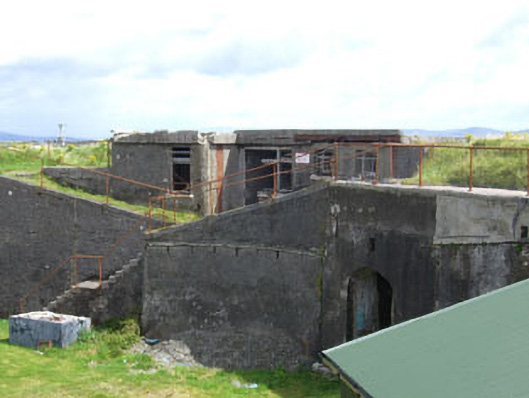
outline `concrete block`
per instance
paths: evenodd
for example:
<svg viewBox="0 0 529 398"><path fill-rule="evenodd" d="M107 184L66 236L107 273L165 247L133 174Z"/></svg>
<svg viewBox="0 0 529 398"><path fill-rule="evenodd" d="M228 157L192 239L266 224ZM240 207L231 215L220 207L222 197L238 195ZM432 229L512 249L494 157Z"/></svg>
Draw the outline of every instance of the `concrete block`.
<svg viewBox="0 0 529 398"><path fill-rule="evenodd" d="M9 316L9 343L19 345L31 348L37 348L40 343L51 341L54 346L61 347L68 346L76 340L81 330L89 330L91 325L91 318L79 317L70 315L58 314L47 312L32 312L24 314Z"/></svg>

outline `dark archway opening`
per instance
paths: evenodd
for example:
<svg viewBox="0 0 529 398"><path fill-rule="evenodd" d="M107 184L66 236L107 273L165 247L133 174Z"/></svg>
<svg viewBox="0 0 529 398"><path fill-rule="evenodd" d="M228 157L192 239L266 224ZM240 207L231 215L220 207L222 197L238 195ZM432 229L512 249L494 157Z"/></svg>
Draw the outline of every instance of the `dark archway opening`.
<svg viewBox="0 0 529 398"><path fill-rule="evenodd" d="M381 275L377 272L369 268L365 268L358 271L349 279L347 291L347 309L346 332L345 336L347 341L372 333L392 325L392 318L393 292L389 282Z"/></svg>
<svg viewBox="0 0 529 398"><path fill-rule="evenodd" d="M378 304L378 316L379 330L391 326L392 322L392 290L391 286L387 280L377 273L377 282Z"/></svg>

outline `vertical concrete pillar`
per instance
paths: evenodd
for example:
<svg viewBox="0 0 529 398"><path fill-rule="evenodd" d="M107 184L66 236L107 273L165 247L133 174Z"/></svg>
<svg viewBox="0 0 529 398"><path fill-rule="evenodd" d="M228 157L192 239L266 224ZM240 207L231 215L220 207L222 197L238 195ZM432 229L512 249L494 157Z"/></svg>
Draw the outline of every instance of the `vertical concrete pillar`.
<svg viewBox="0 0 529 398"><path fill-rule="evenodd" d="M222 212L222 202L223 180L225 168L224 159L224 150L222 146L218 145L216 149L216 176L217 182L215 185L217 189L216 192L217 199L216 200L216 212L217 214Z"/></svg>

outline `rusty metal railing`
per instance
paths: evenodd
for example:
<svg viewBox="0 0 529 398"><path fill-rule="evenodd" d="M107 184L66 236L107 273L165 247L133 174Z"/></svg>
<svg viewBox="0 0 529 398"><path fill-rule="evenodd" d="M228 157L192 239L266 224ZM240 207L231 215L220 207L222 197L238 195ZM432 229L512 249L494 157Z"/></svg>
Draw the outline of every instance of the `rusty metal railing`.
<svg viewBox="0 0 529 398"><path fill-rule="evenodd" d="M389 177L393 178L395 174L394 169L395 165L394 158L395 151L401 148L414 148L418 150L418 161L417 168L418 186L423 188L424 151L432 149L464 150L468 152L468 190L473 191L474 184L475 151L525 151L527 164L526 194L529 195L529 147L485 146L438 144L367 143L358 143L334 143L327 145L322 145L311 151L303 153L311 155L319 151L333 148L334 152L332 158L318 162L310 162L299 165L288 170L280 170L278 161L269 163L249 169L241 170L234 173L188 186L186 190L173 190L84 167L79 168L105 177L106 202L108 203L110 179L114 179L152 190L157 190L165 194L149 197L148 226L148 231L152 233L152 210L154 202L161 201L162 215L162 227L166 227L166 206L168 201L173 203L173 222L176 224L177 200L186 197L195 190L202 189L208 194L212 215L214 213L212 193L216 193L217 197L220 189L268 178L273 178L272 200L278 196L278 179L281 175L300 172L309 169L314 169L325 164L330 164L331 178L336 180L340 179L340 165L345 161L354 159L362 153L374 153L375 159L375 171L372 183L376 185L380 183L380 149L388 149ZM238 181L230 182L225 182L234 177L271 167L273 172L263 175L250 178L244 178ZM30 297L59 269L64 266L64 261L55 269L33 290L20 301L22 311L24 306L24 301ZM340 156L340 147L356 146L361 148L349 156ZM111 250L115 250L131 232L131 231L119 238ZM94 255L90 258L98 258L99 264L109 255L110 251L104 255ZM43 186L43 176L44 162L41 157L40 185ZM67 258L66 262L74 259L78 259L80 255L75 254ZM76 166L62 162L53 162L59 165ZM99 265L100 273L100 284L102 265Z"/></svg>
<svg viewBox="0 0 529 398"><path fill-rule="evenodd" d="M98 266L98 277L99 287L101 286L103 273L103 261L111 256L115 251L119 247L145 222L147 216L143 216L135 222L131 228L118 238L114 244L103 254L91 255L93 254L81 254L77 253L69 256L56 267L44 278L26 295L20 299L20 310L22 314L24 311L25 303L38 292L41 287L50 281L53 276L60 270L73 261L73 275L70 279L72 289L78 286L78 270L79 268L78 259L96 259Z"/></svg>

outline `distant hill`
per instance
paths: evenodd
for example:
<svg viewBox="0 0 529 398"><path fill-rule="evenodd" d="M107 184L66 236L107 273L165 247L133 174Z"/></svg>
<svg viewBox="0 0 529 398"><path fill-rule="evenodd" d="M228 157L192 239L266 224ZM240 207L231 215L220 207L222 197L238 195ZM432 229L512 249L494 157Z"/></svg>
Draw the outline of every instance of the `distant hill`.
<svg viewBox="0 0 529 398"><path fill-rule="evenodd" d="M20 135L4 132L0 132L0 142L10 141L19 142L31 142L29 141L40 142L52 141L56 140L56 136L50 137L40 137ZM69 137L65 137L65 141L71 142L82 141L78 138Z"/></svg>
<svg viewBox="0 0 529 398"><path fill-rule="evenodd" d="M479 127L469 127L471 128L455 129L438 130L416 129L405 129L401 131L407 136L411 136L440 137L444 137L463 138L466 134L471 134L475 137L484 137L488 135L503 135L504 131L489 128Z"/></svg>

